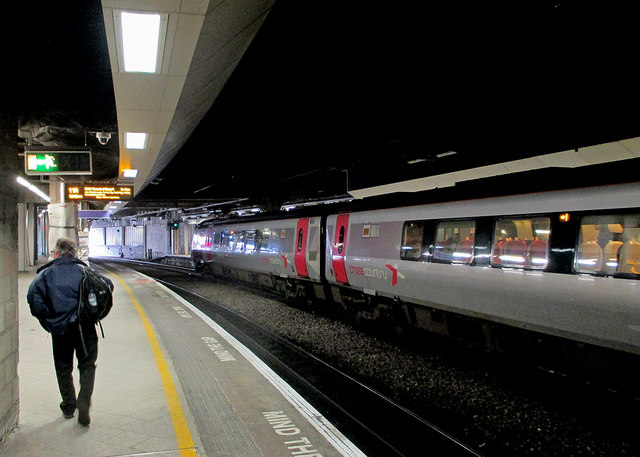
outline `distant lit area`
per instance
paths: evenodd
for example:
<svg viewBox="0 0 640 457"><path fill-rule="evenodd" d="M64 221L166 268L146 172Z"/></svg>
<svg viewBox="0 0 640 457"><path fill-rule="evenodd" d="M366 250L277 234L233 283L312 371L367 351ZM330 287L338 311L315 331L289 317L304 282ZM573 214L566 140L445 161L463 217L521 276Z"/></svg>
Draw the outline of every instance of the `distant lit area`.
<svg viewBox="0 0 640 457"><path fill-rule="evenodd" d="M88 239L87 243L88 247L88 256L103 256L108 254L108 252L105 248L105 240L104 238L105 234L104 229L96 229L98 230L91 229L88 234Z"/></svg>

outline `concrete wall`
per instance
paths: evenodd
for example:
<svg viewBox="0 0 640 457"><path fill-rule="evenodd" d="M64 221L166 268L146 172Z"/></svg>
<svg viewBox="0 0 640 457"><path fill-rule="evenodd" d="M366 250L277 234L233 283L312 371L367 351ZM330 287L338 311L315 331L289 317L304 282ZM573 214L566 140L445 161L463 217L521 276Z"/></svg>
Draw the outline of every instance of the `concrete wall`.
<svg viewBox="0 0 640 457"><path fill-rule="evenodd" d="M6 442L10 433L17 427L19 416L19 393L17 369L18 357L18 265L17 200L16 177L18 173L18 164L15 137L17 127L15 118L5 113L0 113L0 171L0 234L0 449Z"/></svg>
<svg viewBox="0 0 640 457"><path fill-rule="evenodd" d="M98 256L109 256L139 259L150 259L175 254L189 255L193 227L181 222L179 230L172 230L165 219L152 217L150 218L136 221L136 227L128 226L126 221L97 220L92 222L90 235L92 250L89 255ZM104 239L103 245L97 247L95 243L100 239ZM96 236L99 230L104 230L104 236ZM115 234L116 230L122 235L119 239Z"/></svg>
<svg viewBox="0 0 640 457"><path fill-rule="evenodd" d="M170 228L168 228L166 220L157 219L155 223L146 225L146 244L147 252L151 250L153 259L155 258L171 254L170 241Z"/></svg>

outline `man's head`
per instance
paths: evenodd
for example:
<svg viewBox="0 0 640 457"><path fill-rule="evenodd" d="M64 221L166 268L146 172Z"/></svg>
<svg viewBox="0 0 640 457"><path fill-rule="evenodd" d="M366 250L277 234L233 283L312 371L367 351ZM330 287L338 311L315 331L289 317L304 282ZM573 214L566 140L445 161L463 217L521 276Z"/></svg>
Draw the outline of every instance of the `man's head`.
<svg viewBox="0 0 640 457"><path fill-rule="evenodd" d="M62 237L57 240L53 253L54 258L63 257L76 257L76 251L77 253L76 245L74 241L66 237Z"/></svg>

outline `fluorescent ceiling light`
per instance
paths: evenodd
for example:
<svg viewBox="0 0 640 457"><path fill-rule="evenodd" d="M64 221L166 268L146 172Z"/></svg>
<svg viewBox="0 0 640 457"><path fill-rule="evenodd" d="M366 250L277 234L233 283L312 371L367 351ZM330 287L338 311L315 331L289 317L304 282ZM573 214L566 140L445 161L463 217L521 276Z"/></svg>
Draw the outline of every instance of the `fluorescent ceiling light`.
<svg viewBox="0 0 640 457"><path fill-rule="evenodd" d="M158 70L158 59L162 18L161 14L134 13L121 11L120 17L124 70L126 72L137 72L156 73Z"/></svg>
<svg viewBox="0 0 640 457"><path fill-rule="evenodd" d="M145 149L147 137L147 133L126 132L125 140L125 144L127 149Z"/></svg>
<svg viewBox="0 0 640 457"><path fill-rule="evenodd" d="M27 181L21 177L17 177L17 182L27 188L31 191L35 193L46 201L49 202L51 201L50 197L42 192L38 188Z"/></svg>
<svg viewBox="0 0 640 457"><path fill-rule="evenodd" d="M136 169L124 169L123 172L124 177L127 178L134 178L137 176L138 170Z"/></svg>

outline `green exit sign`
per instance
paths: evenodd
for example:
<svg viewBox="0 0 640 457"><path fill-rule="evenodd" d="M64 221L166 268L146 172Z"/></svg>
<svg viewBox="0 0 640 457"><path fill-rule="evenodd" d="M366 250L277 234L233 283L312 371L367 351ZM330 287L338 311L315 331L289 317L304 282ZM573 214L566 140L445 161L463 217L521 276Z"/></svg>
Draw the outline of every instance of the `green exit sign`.
<svg viewBox="0 0 640 457"><path fill-rule="evenodd" d="M69 151L29 150L25 152L25 173L28 175L92 175L92 169L91 150Z"/></svg>

